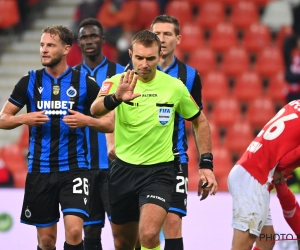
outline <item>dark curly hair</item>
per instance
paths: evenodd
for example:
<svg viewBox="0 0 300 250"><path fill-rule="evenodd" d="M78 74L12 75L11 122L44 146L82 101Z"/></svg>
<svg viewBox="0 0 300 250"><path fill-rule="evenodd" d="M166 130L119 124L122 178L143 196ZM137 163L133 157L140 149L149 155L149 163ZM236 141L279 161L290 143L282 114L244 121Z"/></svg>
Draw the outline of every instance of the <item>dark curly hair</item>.
<svg viewBox="0 0 300 250"><path fill-rule="evenodd" d="M52 35L58 35L62 42L68 45L72 46L74 40L74 36L73 34L67 27L59 25L52 25L54 26L49 26L43 29L42 32L43 33L48 33Z"/></svg>

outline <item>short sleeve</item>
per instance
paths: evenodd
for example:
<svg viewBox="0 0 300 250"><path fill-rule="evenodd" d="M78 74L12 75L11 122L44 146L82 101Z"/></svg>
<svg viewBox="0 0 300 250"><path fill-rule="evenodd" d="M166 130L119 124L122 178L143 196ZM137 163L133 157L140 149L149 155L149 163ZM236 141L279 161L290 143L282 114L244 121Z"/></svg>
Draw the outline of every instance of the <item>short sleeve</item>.
<svg viewBox="0 0 300 250"><path fill-rule="evenodd" d="M19 108L23 108L26 104L28 100L28 98L27 91L30 77L28 73L27 75L23 76L15 86L13 91L11 95L8 100L13 104L19 107Z"/></svg>
<svg viewBox="0 0 300 250"><path fill-rule="evenodd" d="M115 93L115 92L117 88L117 84L119 81L121 75L119 74L105 80L102 84L102 86L99 92L98 96L104 96Z"/></svg>
<svg viewBox="0 0 300 250"><path fill-rule="evenodd" d="M196 118L200 115L201 112L199 107L189 92L187 88L183 85L181 85L182 90L182 94L178 104L176 108L176 111L181 114L184 119L188 120L192 120Z"/></svg>
<svg viewBox="0 0 300 250"><path fill-rule="evenodd" d="M86 76L87 90L87 99L90 106L96 98L98 93L100 89L100 88L96 82L91 78L88 76Z"/></svg>

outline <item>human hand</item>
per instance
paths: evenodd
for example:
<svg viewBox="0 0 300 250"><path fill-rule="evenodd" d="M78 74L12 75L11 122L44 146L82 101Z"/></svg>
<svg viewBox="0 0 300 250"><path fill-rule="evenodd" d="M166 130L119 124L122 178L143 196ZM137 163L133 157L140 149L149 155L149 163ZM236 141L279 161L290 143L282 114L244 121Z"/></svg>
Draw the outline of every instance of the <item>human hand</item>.
<svg viewBox="0 0 300 250"><path fill-rule="evenodd" d="M69 109L68 108L69 115L64 116L63 121L65 123L71 128L81 128L87 126L87 120L89 117L79 112Z"/></svg>
<svg viewBox="0 0 300 250"><path fill-rule="evenodd" d="M124 76L124 74L122 75L118 86L116 91L115 96L118 99L116 100L125 101L130 101L140 96L140 94L136 93L134 93L134 91L138 78L139 77L135 74L134 70L128 70Z"/></svg>
<svg viewBox="0 0 300 250"><path fill-rule="evenodd" d="M25 114L24 113L21 117L22 121L23 119L23 124L25 124L31 126L39 126L45 124L48 120L49 122L49 117L46 115L45 114L46 111L45 110L43 111L32 112Z"/></svg>
<svg viewBox="0 0 300 250"><path fill-rule="evenodd" d="M116 158L116 154L114 145L109 145L107 149L108 153L108 157L111 161L115 159Z"/></svg>
<svg viewBox="0 0 300 250"><path fill-rule="evenodd" d="M217 193L218 187L215 177L212 170L208 169L199 169L200 179L198 183L198 196L201 196L200 201L206 199L209 194L211 195L215 195Z"/></svg>
<svg viewBox="0 0 300 250"><path fill-rule="evenodd" d="M285 180L284 174L281 172L279 172L275 170L273 175L273 179L272 183L275 184L279 183L283 183Z"/></svg>

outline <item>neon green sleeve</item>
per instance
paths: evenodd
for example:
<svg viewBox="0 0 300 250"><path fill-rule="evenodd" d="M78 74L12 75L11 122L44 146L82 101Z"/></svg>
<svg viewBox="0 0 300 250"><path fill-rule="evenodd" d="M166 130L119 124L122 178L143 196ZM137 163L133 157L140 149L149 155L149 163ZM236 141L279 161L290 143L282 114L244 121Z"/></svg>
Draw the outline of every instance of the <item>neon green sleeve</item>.
<svg viewBox="0 0 300 250"><path fill-rule="evenodd" d="M176 108L176 111L181 114L184 119L189 120L189 119L194 117L201 112L200 109L187 89L183 84L181 88L182 93L181 97L179 100L179 102Z"/></svg>

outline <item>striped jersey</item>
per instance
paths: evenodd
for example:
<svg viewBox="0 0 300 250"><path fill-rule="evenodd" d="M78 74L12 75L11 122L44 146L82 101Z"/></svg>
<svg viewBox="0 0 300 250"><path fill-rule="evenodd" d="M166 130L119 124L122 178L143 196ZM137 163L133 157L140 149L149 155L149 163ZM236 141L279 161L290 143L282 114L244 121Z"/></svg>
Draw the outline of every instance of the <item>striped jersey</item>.
<svg viewBox="0 0 300 250"><path fill-rule="evenodd" d="M44 173L68 171L80 168L88 168L87 153L87 148L85 134L85 128L80 128L72 129L62 121L63 117L68 114L68 108L82 113L86 115L89 114L90 106L97 96L99 91L99 87L94 80L90 79L87 75L79 72L69 67L60 77L56 78L47 73L46 69L31 71L21 79L16 85L8 101L20 108L27 106L27 112L35 112L45 110L45 114L51 118L45 124L38 126L29 126L28 173L37 172Z"/></svg>
<svg viewBox="0 0 300 250"><path fill-rule="evenodd" d="M174 56L174 60L170 66L166 70L162 70L161 66L158 66L159 69L173 77L180 79L186 86L188 90L197 104L202 111L203 108L201 91L202 87L200 77L197 71L193 68L182 62L175 57ZM188 149L186 134L184 119L180 114L176 112L175 116L173 138L173 147L178 149L180 155L180 159L181 163L188 163L187 147Z"/></svg>
<svg viewBox="0 0 300 250"><path fill-rule="evenodd" d="M87 141L88 153L88 157L90 164L90 169L108 169L109 165L109 161L107 153L106 138L104 133L100 133L96 131L89 127L86 128ZM101 87L104 80L124 71L124 67L116 63L110 62L105 56L103 60L95 69L89 68L85 61L82 64L75 66L75 69L80 70L79 71L87 74L95 80L98 84Z"/></svg>

